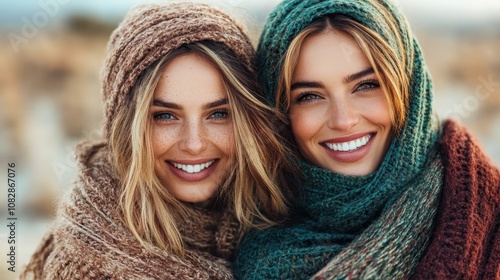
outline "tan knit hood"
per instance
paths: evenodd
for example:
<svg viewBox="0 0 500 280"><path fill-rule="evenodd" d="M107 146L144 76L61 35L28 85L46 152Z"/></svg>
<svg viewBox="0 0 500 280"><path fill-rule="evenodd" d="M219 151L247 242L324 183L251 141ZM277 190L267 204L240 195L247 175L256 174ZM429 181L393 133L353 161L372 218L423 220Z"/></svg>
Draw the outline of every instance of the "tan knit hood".
<svg viewBox="0 0 500 280"><path fill-rule="evenodd" d="M223 12L205 4L188 2L172 3L161 3L141 5L130 11L112 34L108 45L107 56L102 74L102 90L105 103L105 134L109 134L111 121L136 82L143 71L169 52L185 44L208 40L224 44L242 60L249 70L253 72L254 51L252 45L241 24L240 24Z"/></svg>

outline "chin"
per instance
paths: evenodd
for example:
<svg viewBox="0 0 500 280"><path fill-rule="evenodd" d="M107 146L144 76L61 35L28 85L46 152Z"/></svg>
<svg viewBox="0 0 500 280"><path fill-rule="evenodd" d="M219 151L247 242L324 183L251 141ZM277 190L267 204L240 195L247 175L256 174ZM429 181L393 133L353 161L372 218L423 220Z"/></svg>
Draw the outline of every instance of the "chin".
<svg viewBox="0 0 500 280"><path fill-rule="evenodd" d="M178 199L184 202L191 203L202 203L210 201L215 197L215 191L214 193L208 194L185 194L176 196Z"/></svg>

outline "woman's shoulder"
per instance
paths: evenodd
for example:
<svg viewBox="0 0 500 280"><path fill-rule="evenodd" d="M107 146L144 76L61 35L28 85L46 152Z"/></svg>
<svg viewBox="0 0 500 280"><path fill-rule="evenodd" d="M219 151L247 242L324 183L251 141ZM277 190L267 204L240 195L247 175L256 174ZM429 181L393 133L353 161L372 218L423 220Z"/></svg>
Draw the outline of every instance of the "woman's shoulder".
<svg viewBox="0 0 500 280"><path fill-rule="evenodd" d="M80 143L76 149L76 160L78 169L77 173L78 177L74 185L63 198L60 204L67 204L71 205L78 201L80 207L84 205L80 203L86 203L90 211L98 210L103 212L105 216L110 217L114 215L118 206L119 193L120 187L120 180L115 167L112 162L108 145L106 141L85 141Z"/></svg>
<svg viewBox="0 0 500 280"><path fill-rule="evenodd" d="M489 218L493 219L500 217L500 170L490 159L483 150L471 132L470 132L461 124L453 120L448 120L443 125L443 132L439 144L442 161L444 169L444 181L442 207L446 209L460 206L477 213L474 215L478 218ZM473 215L474 213L467 213Z"/></svg>
<svg viewBox="0 0 500 280"><path fill-rule="evenodd" d="M500 171L486 155L473 135L461 124L452 120L448 120L443 123L442 132L439 142L439 148L444 169L443 187L433 235L425 255L421 260L413 277L415 279L456 278L489 279L500 272L500 230L499 226L500 220Z"/></svg>
<svg viewBox="0 0 500 280"><path fill-rule="evenodd" d="M130 233L118 226L104 223L99 217L93 216L92 218L73 221L59 217L45 236L29 263L24 269L22 279L166 279L233 279L229 262L205 252L197 250L187 249L183 257L153 246L150 250L145 249Z"/></svg>
<svg viewBox="0 0 500 280"><path fill-rule="evenodd" d="M452 182L455 185L466 183L461 181L473 174L478 176L468 179L476 180L483 185L500 185L500 171L498 167L494 165L490 158L486 154L473 134L462 124L454 120L448 120L443 123L442 132L439 142L439 147L446 173L445 179Z"/></svg>

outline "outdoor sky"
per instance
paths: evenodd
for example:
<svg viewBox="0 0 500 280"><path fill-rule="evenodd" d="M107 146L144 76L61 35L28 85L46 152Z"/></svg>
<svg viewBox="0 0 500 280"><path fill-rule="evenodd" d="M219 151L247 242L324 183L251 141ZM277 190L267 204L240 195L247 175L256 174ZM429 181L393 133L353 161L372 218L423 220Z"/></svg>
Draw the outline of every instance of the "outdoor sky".
<svg viewBox="0 0 500 280"><path fill-rule="evenodd" d="M95 0L24 0L18 1L4 0L0 0L0 22L4 24L14 25L18 25L22 24L21 18L26 16L29 20L36 12L41 10L38 2L51 2L58 1L65 4L60 4L61 12L57 17L70 12L87 13L106 19L119 19L134 4L146 2L156 2L159 0L125 0L117 1ZM471 21L475 22L484 20L493 19L500 15L500 0L397 0L396 3L401 6L406 14L411 17L418 17L423 16L441 21L459 21L465 23ZM244 9L259 7L274 7L281 0L205 0L202 2L210 2L227 6L240 7Z"/></svg>

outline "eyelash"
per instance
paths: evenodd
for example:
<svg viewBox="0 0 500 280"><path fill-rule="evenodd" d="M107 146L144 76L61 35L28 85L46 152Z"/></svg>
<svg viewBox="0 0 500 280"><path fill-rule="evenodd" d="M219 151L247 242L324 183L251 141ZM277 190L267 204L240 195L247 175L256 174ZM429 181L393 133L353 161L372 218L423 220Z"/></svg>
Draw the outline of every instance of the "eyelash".
<svg viewBox="0 0 500 280"><path fill-rule="evenodd" d="M169 121L174 120L176 119L173 114L164 112L160 112L153 114L153 119L156 120L162 120ZM164 117L166 116L169 116L169 118Z"/></svg>
<svg viewBox="0 0 500 280"><path fill-rule="evenodd" d="M370 91L376 89L380 87L380 85L378 81L373 79L366 79L368 80L363 80L356 85L354 92L359 91ZM313 92L305 92L303 93L302 93L294 99L294 103L299 104L305 104L311 102L316 99L320 99L322 98L315 93ZM366 88L360 88L364 86L369 86Z"/></svg>
<svg viewBox="0 0 500 280"><path fill-rule="evenodd" d="M210 119L221 120L227 119L229 114L227 109L220 109L211 113L208 118ZM153 114L153 119L155 120L170 121L178 119L172 114L167 112L159 112ZM216 115L223 115L221 116L214 116Z"/></svg>
<svg viewBox="0 0 500 280"><path fill-rule="evenodd" d="M218 110L217 110L211 113L210 116L212 119L221 120L227 119L229 114L228 111L229 110L224 109L220 109ZM213 117L213 118L211 117L217 114L223 114L223 116L221 117Z"/></svg>
<svg viewBox="0 0 500 280"><path fill-rule="evenodd" d="M316 99L320 99L320 97L316 94L313 92L306 92L302 93L294 99L294 103L299 104L304 104L312 102Z"/></svg>
<svg viewBox="0 0 500 280"><path fill-rule="evenodd" d="M373 79L366 79L368 80L364 80L357 84L355 92L356 91L370 91L376 89L380 87L380 85L378 81ZM369 85L368 86L370 87L366 88L360 89L360 87L365 86Z"/></svg>

